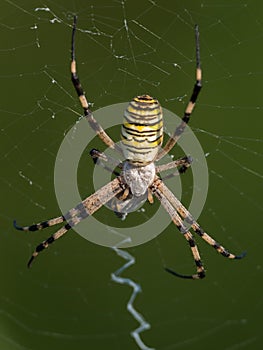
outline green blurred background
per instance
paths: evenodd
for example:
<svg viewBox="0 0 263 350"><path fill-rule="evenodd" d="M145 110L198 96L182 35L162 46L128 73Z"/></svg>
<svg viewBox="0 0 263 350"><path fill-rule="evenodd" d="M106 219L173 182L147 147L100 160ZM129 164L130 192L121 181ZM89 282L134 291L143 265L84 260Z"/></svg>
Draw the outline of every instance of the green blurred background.
<svg viewBox="0 0 263 350"><path fill-rule="evenodd" d="M88 242L72 231L40 256L30 271L25 265L35 246L53 232L54 228L39 233L23 233L12 228L12 221L15 217L22 226L60 215L54 191L53 173L56 154L65 134L75 123L82 112L70 81L69 62L72 15L78 14L77 53L79 74L94 110L109 104L128 101L134 96L146 92L157 97L163 106L181 115L186 104L194 82L194 24L198 23L200 27L204 87L190 124L207 155L210 179L208 198L199 220L204 228L227 247L237 253L247 249L248 256L242 261L228 261L198 239L198 243L207 271L207 278L200 281L179 280L163 271L163 265L167 265L182 273L194 272L194 266L188 246L172 224L152 242L128 250L136 259L136 264L123 274L141 284L143 292L136 298L135 306L151 325L151 329L141 335L147 345L156 349L262 349L262 221L263 206L261 201L263 172L262 161L262 105L263 3L259 0L242 2L237 0L203 1L129 0L125 1L68 1L2 0L0 6L1 150L1 217L0 254L1 261L0 314L0 350L33 349L138 349L130 334L138 325L125 308L131 293L130 287L118 285L111 281L110 274L125 262L111 250ZM79 185L83 197L92 192L92 163L86 151L79 166ZM147 220L156 208L156 204L152 209L145 205L145 213L133 213L124 225ZM192 177L190 173L183 178L184 201L187 205L191 196ZM104 210L103 218L109 225L120 224L111 212ZM112 134L117 140L118 134L114 128ZM101 143L94 141L93 146L102 147ZM172 154L181 156L177 148ZM115 116L121 122L122 116Z"/></svg>

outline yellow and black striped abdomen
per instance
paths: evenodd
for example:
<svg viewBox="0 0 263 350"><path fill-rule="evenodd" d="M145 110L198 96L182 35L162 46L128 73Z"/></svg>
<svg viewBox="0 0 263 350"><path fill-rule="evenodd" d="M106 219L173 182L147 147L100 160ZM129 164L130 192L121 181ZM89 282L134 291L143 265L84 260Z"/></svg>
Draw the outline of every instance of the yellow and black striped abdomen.
<svg viewBox="0 0 263 350"><path fill-rule="evenodd" d="M163 124L162 109L158 101L148 95L142 95L134 98L129 104L124 114L124 121L121 130L122 145L125 158L131 162L143 165L154 161L163 140Z"/></svg>

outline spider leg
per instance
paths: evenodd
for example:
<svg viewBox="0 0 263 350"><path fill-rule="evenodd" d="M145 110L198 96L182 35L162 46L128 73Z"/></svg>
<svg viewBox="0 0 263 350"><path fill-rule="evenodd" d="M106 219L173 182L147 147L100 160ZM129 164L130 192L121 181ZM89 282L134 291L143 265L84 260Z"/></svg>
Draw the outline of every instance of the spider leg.
<svg viewBox="0 0 263 350"><path fill-rule="evenodd" d="M186 170L190 167L193 160L190 156L186 156L165 164L159 165L156 166L156 172L158 173L179 167L177 174L186 172Z"/></svg>
<svg viewBox="0 0 263 350"><path fill-rule="evenodd" d="M202 77L200 55L199 32L198 26L196 24L195 29L196 52L196 82L194 86L192 94L185 110L184 115L180 124L176 129L174 133L167 142L165 146L160 150L157 156L157 160L159 160L173 148L184 131L186 126L188 123L191 115L195 106L196 101L202 87Z"/></svg>
<svg viewBox="0 0 263 350"><path fill-rule="evenodd" d="M183 235L186 240L187 240L191 250L195 263L197 271L197 274L188 275L180 274L169 268L165 267L166 271L178 277L189 279L201 279L205 277L205 272L203 264L202 264L199 252L193 236L189 230L187 229L182 220L170 202L162 192L159 188L159 182L163 182L157 178L151 186L150 189L152 192L158 199L164 208L170 216L172 220L178 229Z"/></svg>
<svg viewBox="0 0 263 350"><path fill-rule="evenodd" d="M68 224L67 224L52 235L47 239L38 245L32 255L27 264L28 268L30 268L33 261L38 255L41 251L47 248L48 248L49 245L62 236L72 227Z"/></svg>
<svg viewBox="0 0 263 350"><path fill-rule="evenodd" d="M78 96L85 115L91 127L97 134L102 141L109 147L116 150L121 153L123 153L121 149L109 136L103 129L99 123L95 119L90 108L83 89L77 74L76 66L75 49L75 40L76 26L77 18L78 17L74 16L73 28L72 32L71 53L71 79Z"/></svg>
<svg viewBox="0 0 263 350"><path fill-rule="evenodd" d="M94 164L98 164L104 168L104 169L117 176L121 175L120 174L120 173L114 170L117 166L120 169L122 169L122 162L120 161L118 161L111 157L105 155L105 153L101 152L100 151L96 149L92 149L90 152L90 154L93 160ZM105 165L109 163L110 167L107 165ZM104 164L105 161L106 164Z"/></svg>
<svg viewBox="0 0 263 350"><path fill-rule="evenodd" d="M13 221L14 226L17 230L26 231L36 231L41 230L48 227L64 222L66 219L63 217L65 216L60 216L56 218L55 218L35 224L28 226L18 226L16 220Z"/></svg>
<svg viewBox="0 0 263 350"><path fill-rule="evenodd" d="M109 183L90 196L85 199L79 204L75 207L68 211L62 218L67 221L67 224L65 225L47 239L38 245L32 255L28 263L28 267L30 267L33 261L40 252L48 247L49 245L62 236L84 219L92 215L106 203L109 201L119 193L124 190L126 186L121 176L119 176ZM31 230L27 229L35 225L27 227L21 229L24 231L33 231Z"/></svg>
<svg viewBox="0 0 263 350"><path fill-rule="evenodd" d="M241 259L247 254L244 252L239 255L234 255L236 254L231 253L204 231L200 225L195 221L193 217L190 213L174 195L168 188L161 180L157 180L156 183L160 192L164 195L175 209L181 216L185 221L186 223L190 224L195 233L199 235L206 242L220 253L221 255L230 259Z"/></svg>

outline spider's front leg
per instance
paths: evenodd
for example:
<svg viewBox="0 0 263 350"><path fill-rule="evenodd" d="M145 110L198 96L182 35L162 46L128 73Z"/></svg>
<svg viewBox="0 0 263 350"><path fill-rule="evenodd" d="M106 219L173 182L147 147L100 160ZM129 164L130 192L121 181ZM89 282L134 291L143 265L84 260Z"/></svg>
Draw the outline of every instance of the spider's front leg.
<svg viewBox="0 0 263 350"><path fill-rule="evenodd" d="M161 159L165 155L173 148L184 131L187 124L188 124L191 115L193 111L199 94L202 87L202 75L201 66L200 53L199 34L199 30L197 24L195 27L196 56L196 81L193 90L192 94L186 108L180 124L167 142L163 149L160 150L157 157L157 160Z"/></svg>
<svg viewBox="0 0 263 350"><path fill-rule="evenodd" d="M123 166L122 162L114 159L114 158L108 156L104 153L96 149L92 149L90 152L90 156L92 157L94 164L99 165L104 169L113 174L116 176L120 176L120 172L115 170L115 168L119 168L121 170Z"/></svg>
<svg viewBox="0 0 263 350"><path fill-rule="evenodd" d="M76 64L75 49L75 40L76 26L77 18L75 15L74 17L72 34L71 49L71 79L80 101L84 114L92 128L103 142L109 147L116 150L122 154L122 150L110 137L96 120L93 115L81 84L79 78L77 74Z"/></svg>

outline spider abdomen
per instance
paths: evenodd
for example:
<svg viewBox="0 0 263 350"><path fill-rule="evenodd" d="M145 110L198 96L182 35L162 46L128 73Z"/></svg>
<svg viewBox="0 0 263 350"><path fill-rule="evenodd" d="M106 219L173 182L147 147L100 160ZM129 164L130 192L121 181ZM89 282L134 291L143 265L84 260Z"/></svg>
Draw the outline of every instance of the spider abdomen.
<svg viewBox="0 0 263 350"><path fill-rule="evenodd" d="M121 130L122 146L124 155L127 160L133 163L137 163L143 165L153 162L163 141L163 122L162 109L158 101L148 95L142 95L134 98L129 104L124 113L124 121Z"/></svg>

